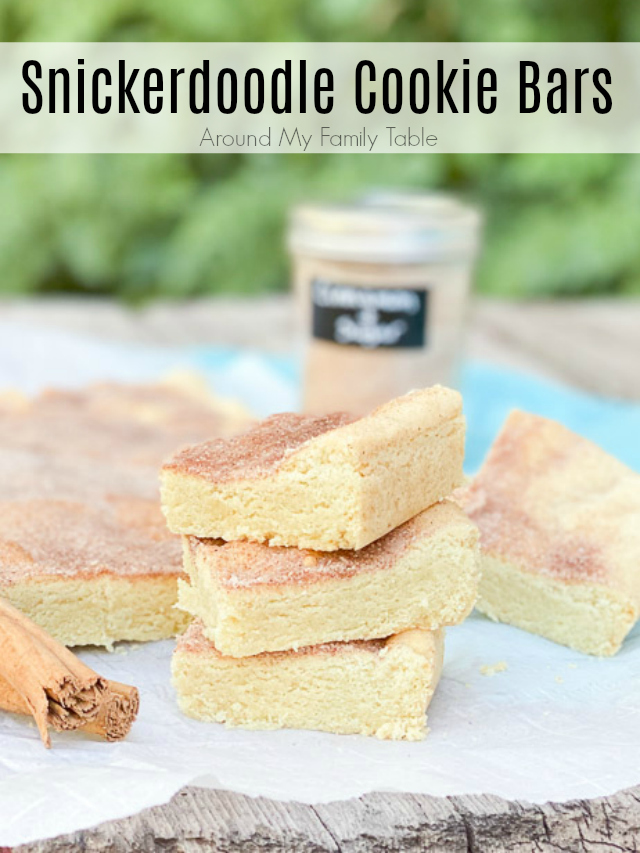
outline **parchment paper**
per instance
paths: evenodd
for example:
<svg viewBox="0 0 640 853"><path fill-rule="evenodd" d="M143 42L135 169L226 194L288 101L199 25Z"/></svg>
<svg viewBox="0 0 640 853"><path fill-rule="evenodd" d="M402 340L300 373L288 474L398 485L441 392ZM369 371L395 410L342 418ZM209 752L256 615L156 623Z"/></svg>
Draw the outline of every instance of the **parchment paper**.
<svg viewBox="0 0 640 853"><path fill-rule="evenodd" d="M116 654L86 650L80 654L91 666L111 678L138 685L142 699L140 718L125 742L110 745L77 735L53 735L53 750L43 750L35 727L25 719L0 714L0 846L11 846L72 831L164 802L187 783L195 782L256 795L316 802L347 798L377 789L440 794L489 793L536 802L607 795L640 782L640 631L636 628L617 657L599 661L515 629L474 616L461 626L449 629L443 679L429 711L430 734L422 744L396 743L299 731L249 732L189 720L179 713L168 677L172 642L118 646ZM175 353L117 347L49 333L44 337L27 328L0 336L0 385L16 385L32 391L49 382L71 385L102 377L129 379L151 378L179 362ZM264 412L294 405L295 389L289 379L260 356L243 354L236 359L209 360L219 389L235 393ZM609 416L620 434L620 406L601 403L597 428L604 434ZM570 415L577 408L555 387L548 397L559 396ZM520 396L528 381L514 383ZM538 382L535 394L546 400ZM268 396L260 397L259 388L268 389ZM500 422L495 405L491 416ZM588 400L590 413L597 402ZM631 420L639 414L629 409Z"/></svg>
<svg viewBox="0 0 640 853"><path fill-rule="evenodd" d="M116 654L101 652L82 653L82 658L105 675L138 685L142 696L141 715L127 740L116 745L90 741L80 735L53 735L53 750L45 753L33 725L8 715L0 715L0 845L11 845L67 832L132 813L165 800L191 781L255 795L315 802L347 798L377 789L441 794L488 793L537 802L606 795L639 782L640 708L640 633L637 629L616 658L605 660L589 658L523 632L474 616L461 626L448 630L444 676L427 715L431 731L424 742L413 744L301 731L249 732L190 720L179 714L169 679L170 641L144 645L120 645ZM480 669L505 662L508 669L485 676Z"/></svg>

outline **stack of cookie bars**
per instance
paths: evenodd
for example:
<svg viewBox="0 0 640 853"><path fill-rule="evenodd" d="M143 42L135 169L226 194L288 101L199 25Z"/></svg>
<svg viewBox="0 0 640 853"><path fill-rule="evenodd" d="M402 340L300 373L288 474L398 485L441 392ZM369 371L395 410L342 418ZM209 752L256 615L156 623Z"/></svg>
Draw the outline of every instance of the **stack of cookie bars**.
<svg viewBox="0 0 640 853"><path fill-rule="evenodd" d="M253 728L296 727L397 739L421 740L426 730L426 708L438 682L443 657L443 626L461 623L475 603L479 576L476 527L448 497L461 482L465 431L460 394L438 386L399 397L359 420L341 413L319 418L292 414L274 415L239 437L214 440L179 451L162 469L162 504L170 530L183 535L185 570L190 582L180 582L179 606L195 618L173 654L173 679L182 711L195 718Z"/></svg>

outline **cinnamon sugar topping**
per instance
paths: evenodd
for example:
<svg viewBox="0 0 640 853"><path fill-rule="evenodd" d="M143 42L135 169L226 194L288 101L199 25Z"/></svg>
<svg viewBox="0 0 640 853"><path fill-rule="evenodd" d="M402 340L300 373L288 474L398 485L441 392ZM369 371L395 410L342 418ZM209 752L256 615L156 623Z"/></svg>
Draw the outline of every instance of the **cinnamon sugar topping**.
<svg viewBox="0 0 640 853"><path fill-rule="evenodd" d="M142 535L137 525L124 523L110 512L107 504L90 506L70 501L33 500L0 505L0 585L10 584L34 577L87 577L105 573L127 577L181 572L179 542L168 532L161 538Z"/></svg>
<svg viewBox="0 0 640 853"><path fill-rule="evenodd" d="M158 502L157 469L175 446L225 432L228 426L223 415L210 404L201 403L175 389L158 386L121 386L104 383L81 391L49 391L19 406L0 408L0 587L36 577L77 577L107 573L128 576L181 573L181 552L179 540L168 532Z"/></svg>
<svg viewBox="0 0 640 853"><path fill-rule="evenodd" d="M260 585L309 583L353 576L364 572L383 571L392 567L410 547L450 525L462 523L469 524L461 510L451 502L445 501L422 513L359 551L319 552L293 548L277 547L243 541L225 542L218 540L202 540L195 537L187 537L195 557L202 559L215 575L217 583L230 588L246 588Z"/></svg>
<svg viewBox="0 0 640 853"><path fill-rule="evenodd" d="M615 518L607 516L607 500L613 505L616 486L624 482L623 466L590 443L553 422L516 411L510 417L494 444L483 467L463 497L466 511L480 529L482 548L488 553L504 557L525 567L567 582L590 581L609 582L609 570L604 550L609 534L603 534L610 526L614 536ZM591 481L597 465L599 481Z"/></svg>
<svg viewBox="0 0 640 853"><path fill-rule="evenodd" d="M228 439L215 439L201 444L186 448L174 456L164 469L171 469L218 482L262 476L271 472L281 464L285 458L297 450L307 441L354 421L354 417L345 413L336 413L321 417L313 417L289 413L283 413L269 417L244 434Z"/></svg>

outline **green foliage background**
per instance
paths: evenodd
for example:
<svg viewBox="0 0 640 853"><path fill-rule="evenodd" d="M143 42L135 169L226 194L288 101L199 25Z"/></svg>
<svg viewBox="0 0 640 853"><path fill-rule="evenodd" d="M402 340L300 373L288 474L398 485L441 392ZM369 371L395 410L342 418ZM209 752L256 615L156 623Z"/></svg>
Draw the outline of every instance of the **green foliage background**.
<svg viewBox="0 0 640 853"><path fill-rule="evenodd" d="M106 155L6 156L0 158L0 293L65 291L111 293L136 302L159 296L178 298L216 292L250 293L287 287L288 275L283 236L288 208L300 199L339 199L373 186L451 189L481 204L486 214L485 249L479 272L479 288L486 293L523 297L640 292L640 157L621 155L427 155ZM459 40L500 41L640 41L640 4L635 0L442 0L181 0L111 0L104 2L70 0L4 0L0 6L0 40L48 41L155 40L436 41Z"/></svg>

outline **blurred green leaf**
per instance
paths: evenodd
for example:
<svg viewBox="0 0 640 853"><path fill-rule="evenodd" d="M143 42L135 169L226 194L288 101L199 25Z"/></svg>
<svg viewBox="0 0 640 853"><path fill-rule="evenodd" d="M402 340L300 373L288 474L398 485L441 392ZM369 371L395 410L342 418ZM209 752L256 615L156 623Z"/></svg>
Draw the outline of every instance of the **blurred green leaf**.
<svg viewBox="0 0 640 853"><path fill-rule="evenodd" d="M111 293L136 302L158 296L179 297L227 291L249 293L286 287L289 277L283 237L289 208L302 199L341 199L375 186L453 190L479 203L486 212L485 248L477 275L483 292L520 297L640 292L640 158L620 155L427 155L187 155L3 156L0 162L0 293L17 293L62 290ZM0 5L1 40L94 41L140 40L493 41L564 41L639 40L640 8L636 0L554 0L338 0L268 0L186 0L112 0L106 3L87 3L82 0L5 0Z"/></svg>

